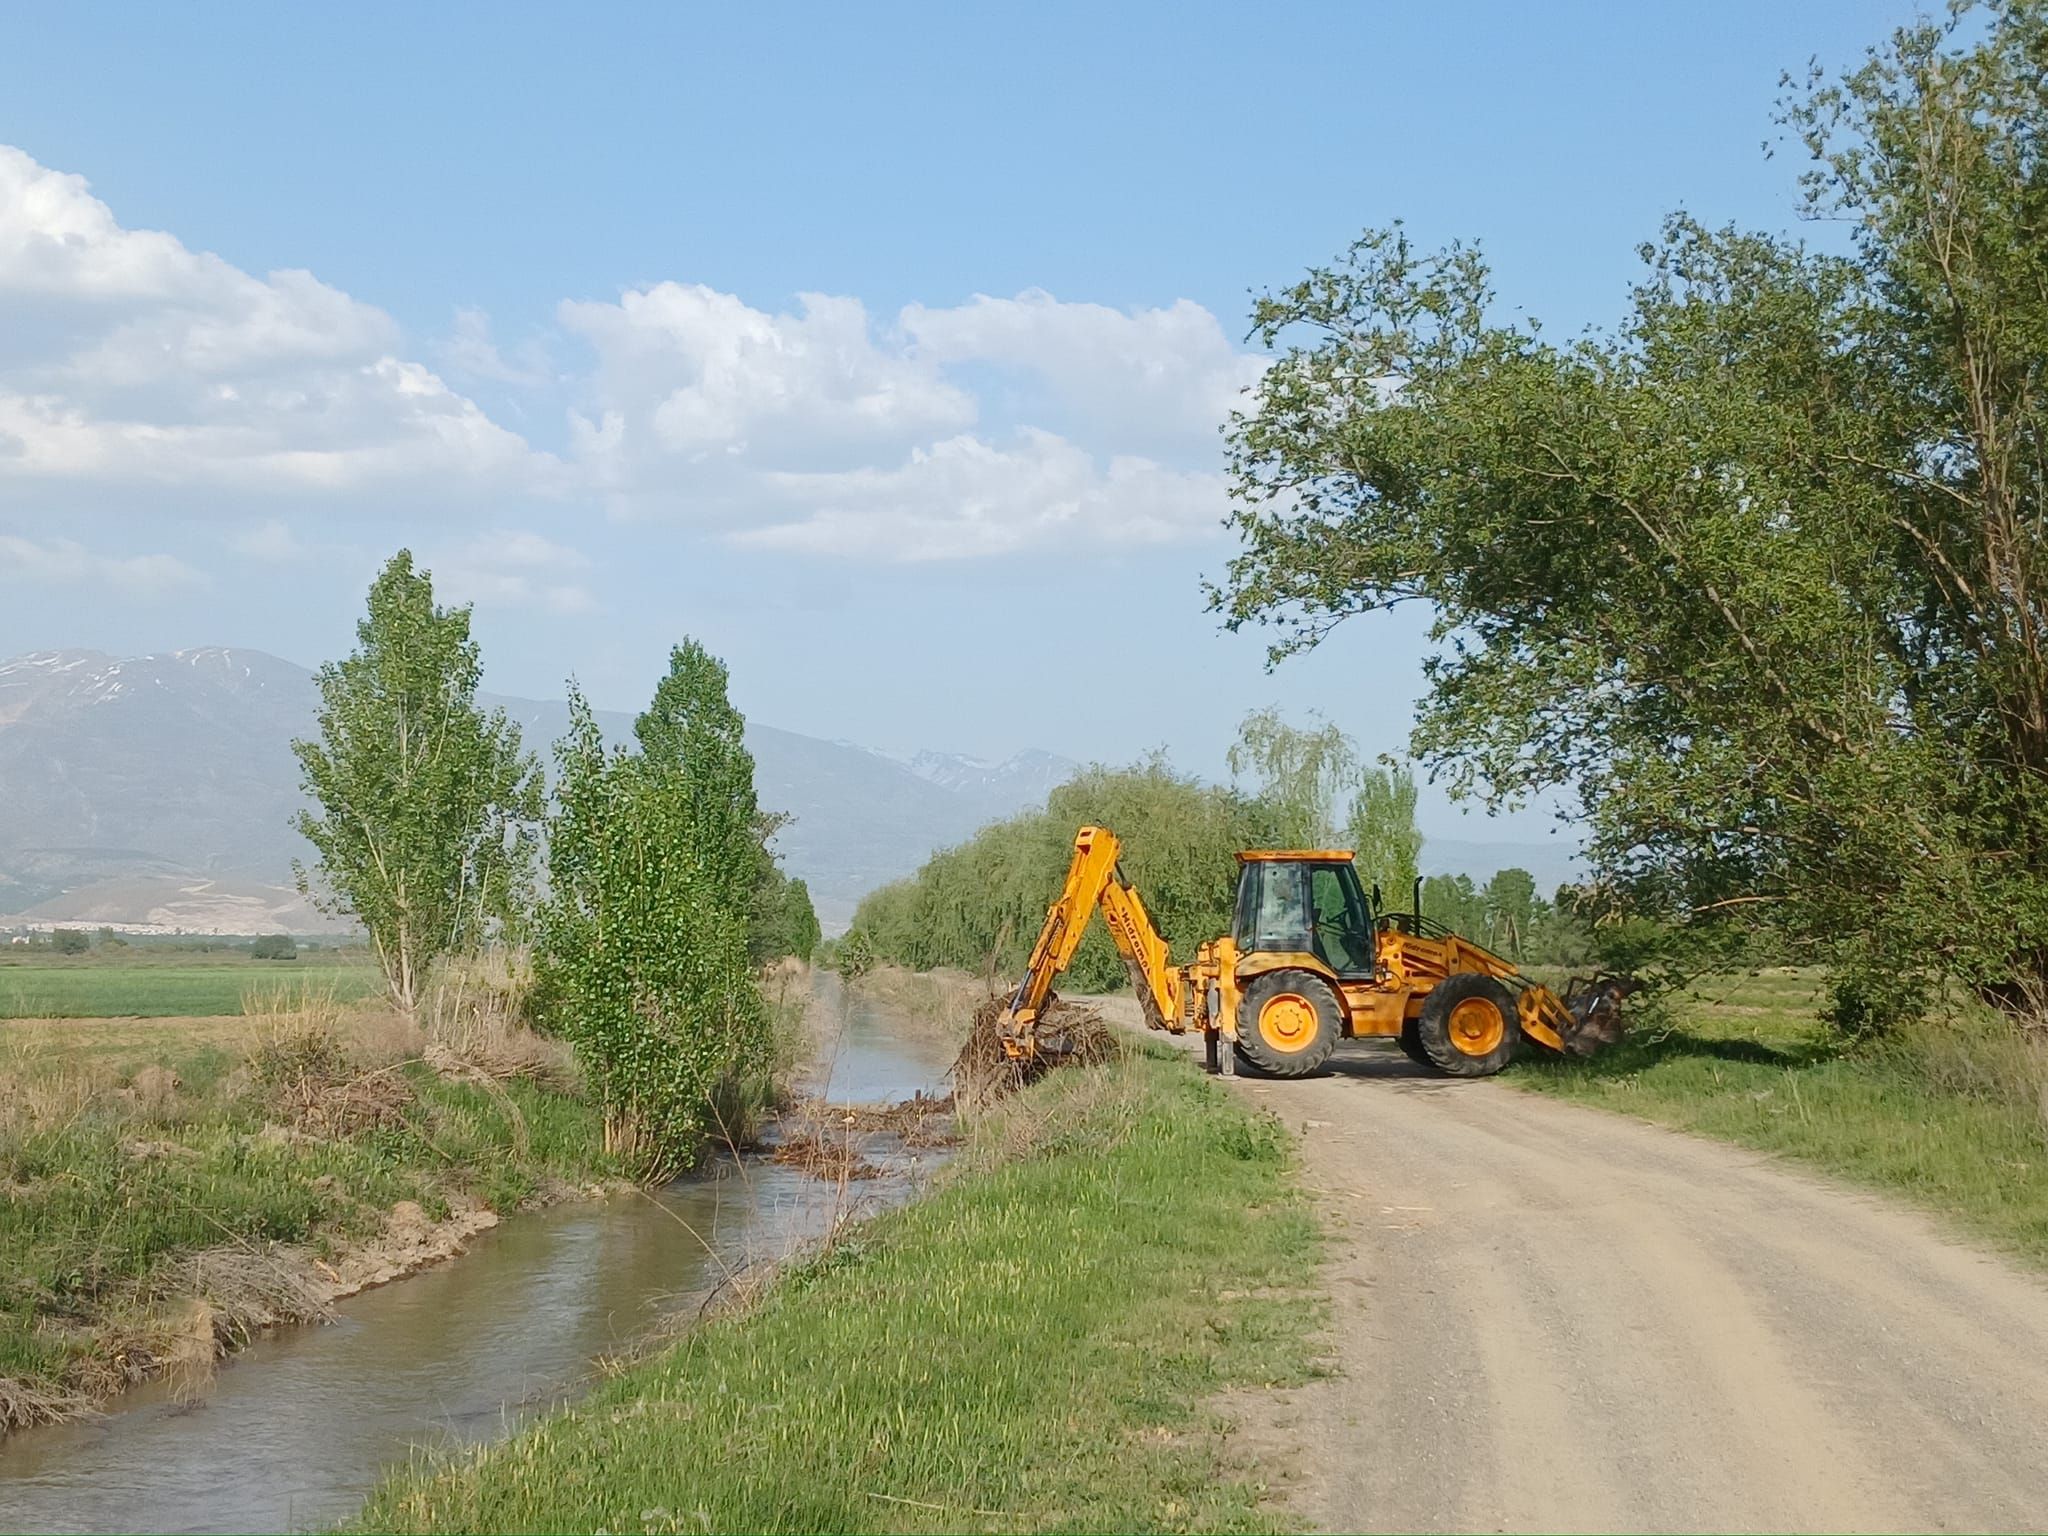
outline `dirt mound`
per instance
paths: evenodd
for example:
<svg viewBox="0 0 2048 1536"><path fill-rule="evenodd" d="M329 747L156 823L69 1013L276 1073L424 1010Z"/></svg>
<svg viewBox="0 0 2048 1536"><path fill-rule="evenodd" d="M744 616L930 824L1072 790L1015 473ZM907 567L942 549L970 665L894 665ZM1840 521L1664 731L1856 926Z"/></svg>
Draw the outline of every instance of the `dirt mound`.
<svg viewBox="0 0 2048 1536"><path fill-rule="evenodd" d="M1010 999L1000 994L985 1000L976 1010L970 1032L950 1071L958 1101L969 1106L990 1103L1022 1088L1059 1066L1095 1064L1114 1056L1118 1047L1113 1031L1094 1008L1051 997L1040 1012L1036 1030L1040 1048L1031 1058L1013 1060L1004 1049L1001 1024Z"/></svg>

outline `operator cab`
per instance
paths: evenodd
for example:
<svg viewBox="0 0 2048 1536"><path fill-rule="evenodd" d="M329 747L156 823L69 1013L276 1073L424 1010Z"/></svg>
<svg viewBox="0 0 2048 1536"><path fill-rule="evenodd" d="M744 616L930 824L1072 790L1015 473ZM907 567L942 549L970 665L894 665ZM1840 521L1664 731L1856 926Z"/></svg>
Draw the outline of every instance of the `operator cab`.
<svg viewBox="0 0 2048 1536"><path fill-rule="evenodd" d="M1371 904L1361 885L1350 852L1325 851L1240 852L1241 870L1233 932L1238 953L1278 952L1314 954L1339 977L1372 977L1375 965L1375 921Z"/></svg>

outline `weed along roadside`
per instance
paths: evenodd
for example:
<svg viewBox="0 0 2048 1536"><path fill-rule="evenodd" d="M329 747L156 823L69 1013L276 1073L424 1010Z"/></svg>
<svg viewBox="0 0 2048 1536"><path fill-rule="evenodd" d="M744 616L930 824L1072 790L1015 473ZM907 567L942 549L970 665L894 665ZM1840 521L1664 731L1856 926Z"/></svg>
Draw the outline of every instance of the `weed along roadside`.
<svg viewBox="0 0 2048 1536"><path fill-rule="evenodd" d="M370 1501L358 1523L368 1530L801 1530L990 1528L1258 1528L1261 1488L1225 1465L1208 1401L1228 1388L1300 1382L1311 1372L1319 1230L1293 1179L1286 1134L1173 1055L1134 1045L1089 1068L1059 1072L968 1119L962 1152L925 1198L879 1218L783 1273L751 1307L715 1318L570 1408L501 1443L392 1478Z"/></svg>

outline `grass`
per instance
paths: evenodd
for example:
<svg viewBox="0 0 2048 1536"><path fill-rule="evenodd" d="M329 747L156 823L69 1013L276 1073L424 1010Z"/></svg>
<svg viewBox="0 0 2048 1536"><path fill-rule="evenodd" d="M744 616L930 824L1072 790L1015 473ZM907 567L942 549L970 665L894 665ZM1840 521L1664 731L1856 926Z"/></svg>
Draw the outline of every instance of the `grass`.
<svg viewBox="0 0 2048 1536"><path fill-rule="evenodd" d="M1895 1193L2037 1263L2048 1264L2048 1062L2008 1024L1967 1006L1918 1022L1883 1043L1847 1046L1817 1016L1823 979L1815 972L1782 969L1706 979L1692 997L1670 1001L1666 1017L1636 1023L1631 1038L1587 1061L1529 1057L1507 1079L1518 1085L1782 1155L1858 1183Z"/></svg>
<svg viewBox="0 0 2048 1536"><path fill-rule="evenodd" d="M238 1317L283 1320L318 1308L317 1285L289 1283L344 1246L377 1236L396 1202L413 1200L438 1219L459 1202L507 1211L556 1186L614 1172L602 1151L601 1115L572 1091L573 1068L559 1048L517 1030L481 990L434 1012L425 1031L389 1015L350 1009L285 987L271 994L265 1015L233 1020L0 1024L0 1432L13 1422L66 1414L163 1365L194 1299L209 1305L221 1346L237 1343ZM257 1308L247 1293L252 1285L269 1297Z"/></svg>
<svg viewBox="0 0 2048 1536"><path fill-rule="evenodd" d="M179 1017L229 1016L242 1014L247 993L291 990L303 995L316 994L346 1003L371 997L382 988L375 967L361 956L336 956L285 962L256 961L245 955L202 959L188 955L61 958L39 955L31 958L0 957L0 1020L28 1018Z"/></svg>
<svg viewBox="0 0 2048 1536"><path fill-rule="evenodd" d="M590 1399L501 1444L390 1479L360 1516L365 1529L419 1531L1266 1529L1257 1486L1221 1464L1205 1402L1227 1387L1303 1380L1321 1305L1313 1285L1318 1230L1290 1175L1290 1147L1278 1124L1237 1104L1178 1057L1136 1051L1099 1068L1058 1073L976 1122L970 1146L932 1195L863 1227L811 1262L791 1269L752 1307L717 1318L610 1382Z"/></svg>

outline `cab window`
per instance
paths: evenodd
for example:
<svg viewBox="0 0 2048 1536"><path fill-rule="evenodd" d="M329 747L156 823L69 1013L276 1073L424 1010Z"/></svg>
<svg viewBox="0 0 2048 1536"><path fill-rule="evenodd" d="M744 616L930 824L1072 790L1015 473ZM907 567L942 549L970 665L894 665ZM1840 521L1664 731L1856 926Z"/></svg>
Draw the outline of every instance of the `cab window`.
<svg viewBox="0 0 2048 1536"><path fill-rule="evenodd" d="M1302 891L1302 868L1288 863L1265 863L1260 870L1259 888L1251 949L1257 951L1302 951L1308 947L1309 929Z"/></svg>
<svg viewBox="0 0 2048 1536"><path fill-rule="evenodd" d="M1340 865L1318 865L1311 868L1309 884L1314 926L1314 952L1338 974L1367 973L1373 968L1374 952L1370 909L1353 870Z"/></svg>

